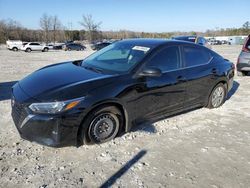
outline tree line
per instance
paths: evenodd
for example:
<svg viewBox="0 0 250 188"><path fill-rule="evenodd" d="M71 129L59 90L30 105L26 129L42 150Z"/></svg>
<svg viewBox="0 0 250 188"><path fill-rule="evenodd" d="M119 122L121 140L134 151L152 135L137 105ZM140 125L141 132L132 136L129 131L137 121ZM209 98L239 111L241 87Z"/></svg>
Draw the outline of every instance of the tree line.
<svg viewBox="0 0 250 188"><path fill-rule="evenodd" d="M40 29L29 29L24 27L16 21L11 19L4 20L0 20L0 43L4 43L8 40L20 40L29 42L30 41L38 41L47 43L51 43L67 41L71 40L78 41L87 40L91 42L98 41L105 39L113 39L136 38L171 38L172 36L185 35L198 35L211 37L220 36L245 35L250 35L250 22L248 21L243 24L241 28L232 28L220 29L208 30L204 32L195 32L197 31L183 32L176 31L174 32L163 32L159 33L153 32L138 32L125 30L115 31L101 31L101 26L102 22L97 22L93 19L92 15L83 15L82 20L78 22L82 26L82 30L73 30L68 28L64 26L60 20L56 15L52 16L51 15L43 14L39 21Z"/></svg>

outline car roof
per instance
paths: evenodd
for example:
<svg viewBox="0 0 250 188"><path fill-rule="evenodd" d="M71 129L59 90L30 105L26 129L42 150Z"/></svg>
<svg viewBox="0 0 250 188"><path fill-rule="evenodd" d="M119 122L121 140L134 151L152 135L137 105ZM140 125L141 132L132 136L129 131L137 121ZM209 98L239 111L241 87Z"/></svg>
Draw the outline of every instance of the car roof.
<svg viewBox="0 0 250 188"><path fill-rule="evenodd" d="M134 45L150 47L150 48L154 48L161 45L168 44L191 44L191 45L195 44L187 41L176 40L168 39L159 39L143 38L136 39L138 38L134 39L126 39L116 42L117 43L125 43Z"/></svg>
<svg viewBox="0 0 250 188"><path fill-rule="evenodd" d="M186 36L176 36L172 38L175 39L182 39L193 38L197 38L199 36L193 35L188 35Z"/></svg>

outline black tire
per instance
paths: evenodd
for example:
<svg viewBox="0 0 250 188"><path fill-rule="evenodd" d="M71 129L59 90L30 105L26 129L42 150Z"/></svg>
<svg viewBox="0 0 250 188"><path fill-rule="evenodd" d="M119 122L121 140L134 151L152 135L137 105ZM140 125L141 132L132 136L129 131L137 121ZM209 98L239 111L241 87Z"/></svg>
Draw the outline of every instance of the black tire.
<svg viewBox="0 0 250 188"><path fill-rule="evenodd" d="M43 51L44 52L48 52L49 49L48 48L44 48Z"/></svg>
<svg viewBox="0 0 250 188"><path fill-rule="evenodd" d="M68 46L67 51L71 51L71 48L69 47Z"/></svg>
<svg viewBox="0 0 250 188"><path fill-rule="evenodd" d="M237 71L237 75L240 76L246 76L247 74L247 72L241 71Z"/></svg>
<svg viewBox="0 0 250 188"><path fill-rule="evenodd" d="M222 83L220 83L216 85L212 91L209 97L207 108L213 109L211 108L217 108L221 106L225 101L227 94L227 90L226 86Z"/></svg>
<svg viewBox="0 0 250 188"><path fill-rule="evenodd" d="M13 47L12 50L16 52L18 51L18 48L17 47Z"/></svg>
<svg viewBox="0 0 250 188"><path fill-rule="evenodd" d="M33 51L29 48L28 48L24 51L26 52L30 52Z"/></svg>
<svg viewBox="0 0 250 188"><path fill-rule="evenodd" d="M83 127L87 127L87 128L83 134L85 140L87 139L87 143L85 142L85 144L97 144L103 143L111 140L115 138L118 134L123 126L123 117L121 112L117 107L113 106L103 106L94 110L93 110L85 120L83 124Z"/></svg>

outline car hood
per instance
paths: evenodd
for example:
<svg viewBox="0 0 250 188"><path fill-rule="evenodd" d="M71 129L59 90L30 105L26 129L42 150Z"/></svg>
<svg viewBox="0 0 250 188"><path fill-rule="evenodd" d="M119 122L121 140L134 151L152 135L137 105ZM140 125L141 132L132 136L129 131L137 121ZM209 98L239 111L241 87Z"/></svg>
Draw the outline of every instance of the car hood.
<svg viewBox="0 0 250 188"><path fill-rule="evenodd" d="M77 88L76 86L85 84L85 87L90 84L87 83L97 80L112 77L112 75L107 75L95 72L91 70L88 70L83 67L78 65L73 62L69 62L65 63L57 64L45 67L36 71L23 79L19 81L19 85L24 92L31 97L40 100L46 100L51 97L52 100L56 100L61 98L54 99L51 94L65 96L67 95L73 97L72 94L73 90ZM70 91L69 90L70 88L75 88Z"/></svg>

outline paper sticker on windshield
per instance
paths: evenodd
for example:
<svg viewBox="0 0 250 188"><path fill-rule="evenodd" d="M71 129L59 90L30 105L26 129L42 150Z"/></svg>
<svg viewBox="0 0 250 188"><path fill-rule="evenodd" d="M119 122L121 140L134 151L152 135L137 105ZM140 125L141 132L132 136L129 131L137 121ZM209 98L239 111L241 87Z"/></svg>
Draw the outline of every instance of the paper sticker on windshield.
<svg viewBox="0 0 250 188"><path fill-rule="evenodd" d="M144 51L142 52L146 52L151 49L148 47L139 46L135 46L131 49L135 50Z"/></svg>

